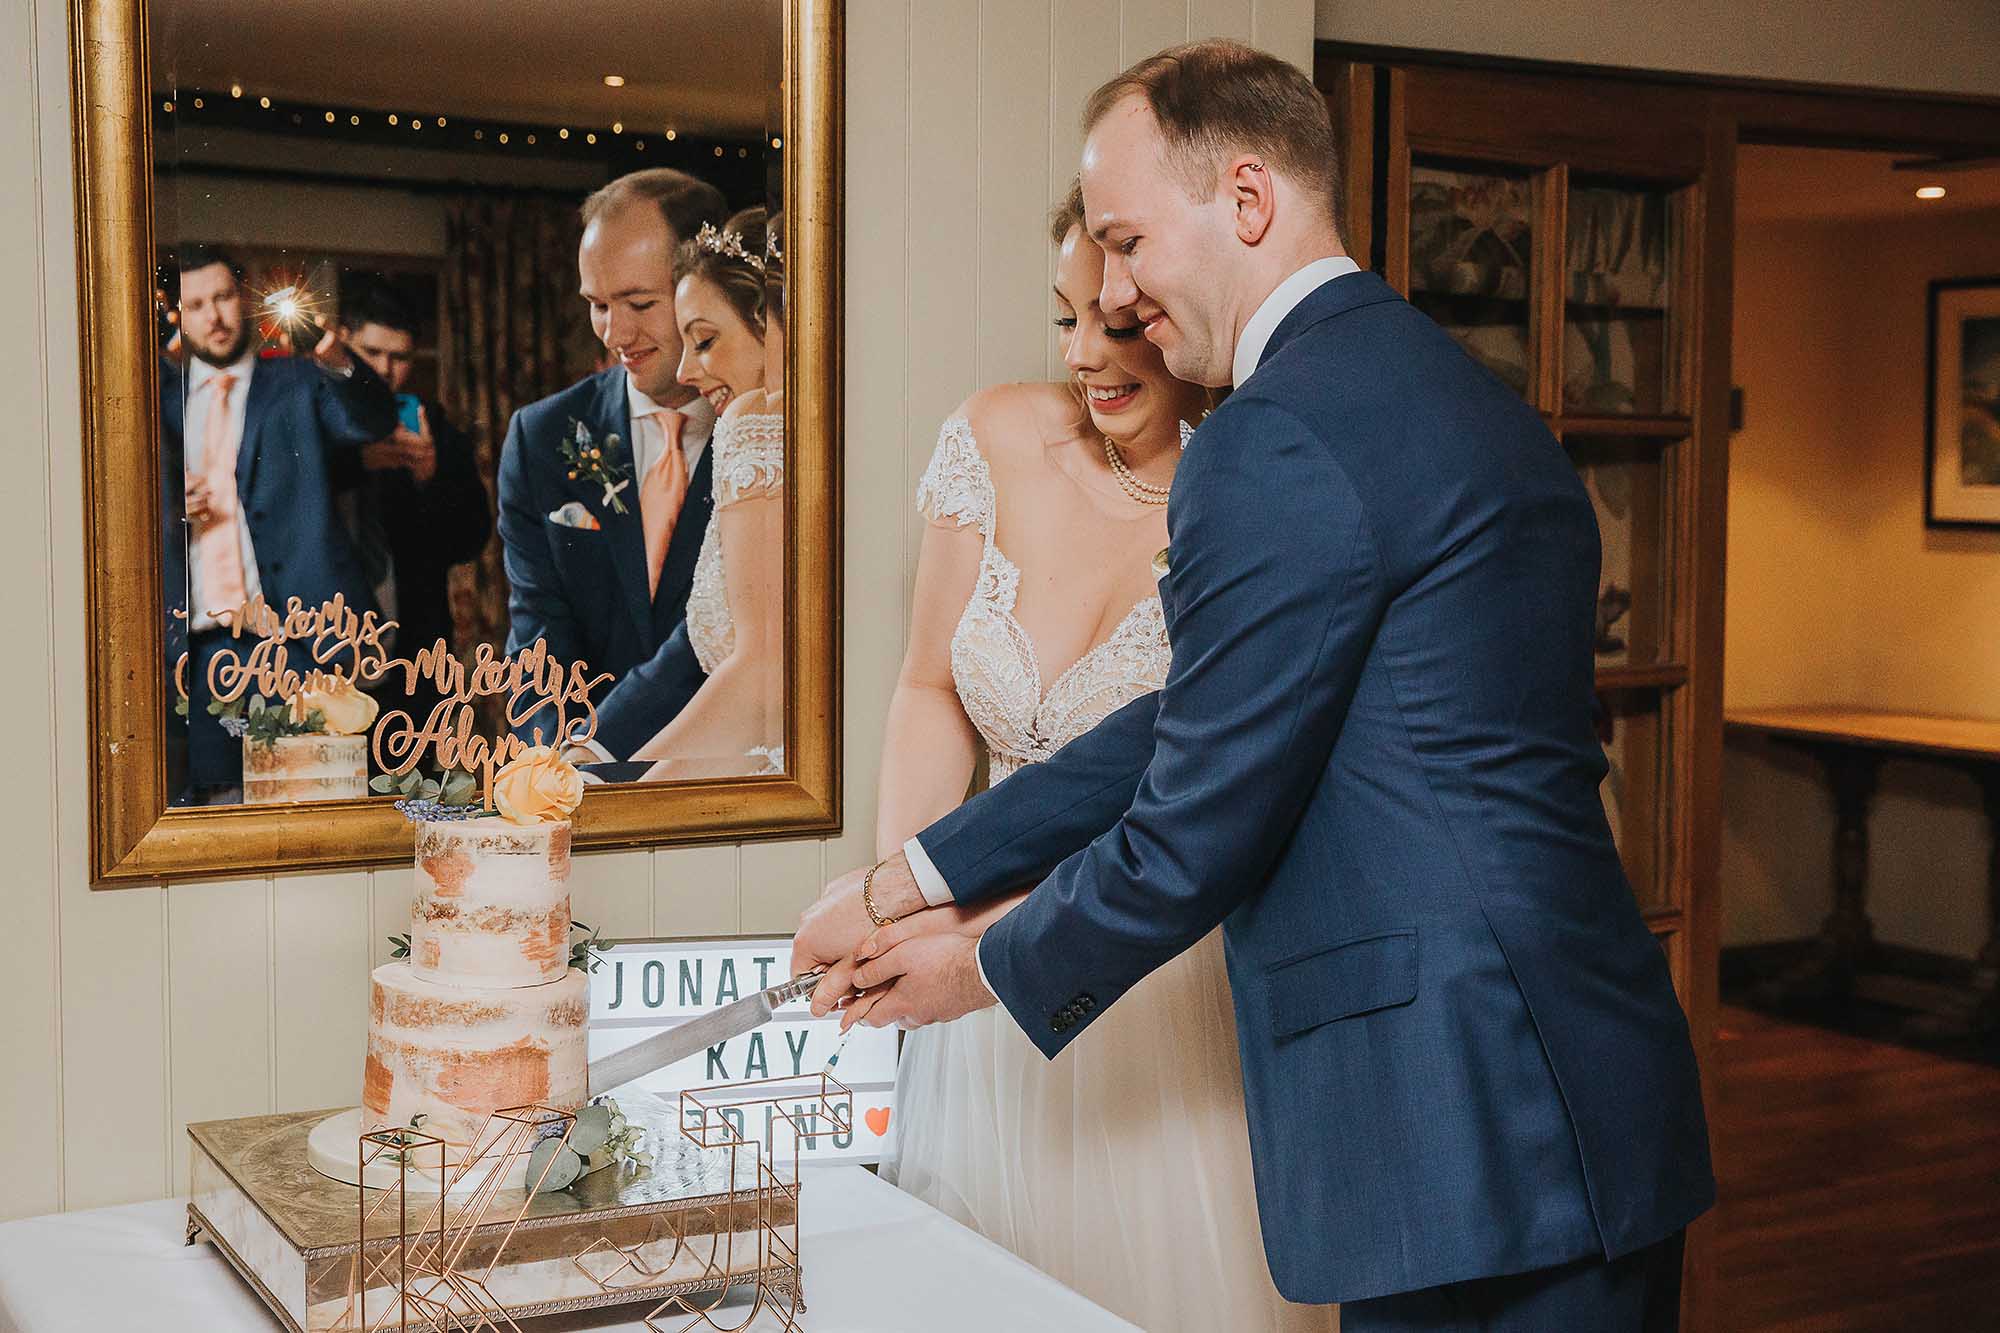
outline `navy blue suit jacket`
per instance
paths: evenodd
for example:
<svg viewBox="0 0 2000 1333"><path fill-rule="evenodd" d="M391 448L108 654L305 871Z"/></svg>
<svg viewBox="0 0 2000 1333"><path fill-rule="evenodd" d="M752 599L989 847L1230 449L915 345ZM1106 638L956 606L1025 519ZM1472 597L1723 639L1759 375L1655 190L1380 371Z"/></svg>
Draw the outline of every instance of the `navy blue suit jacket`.
<svg viewBox="0 0 2000 1333"><path fill-rule="evenodd" d="M236 469L239 505L249 528L264 598L280 611L293 596L313 608L340 594L357 610L374 609L374 596L333 503L335 456L388 435L397 423L396 404L385 384L357 357L351 377L332 376L307 357L260 358L251 375ZM184 492L185 450L183 436L185 377L182 367L164 360L161 367L164 516L169 609L186 609L187 545Z"/></svg>
<svg viewBox="0 0 2000 1333"><path fill-rule="evenodd" d="M664 560L656 592L648 596L644 539L632 453L626 373L616 366L516 411L504 442L499 471L499 526L510 589L510 654L545 639L552 655L567 663L582 659L594 674L610 673L620 680L663 653L682 624L697 558L712 505L712 449L705 450L695 469ZM567 478L559 445L583 421L601 447L611 434L619 436L618 457L633 478L621 496L626 512L619 515L603 503L601 484ZM603 526L591 531L557 524L548 516L572 500L581 501ZM552 724L537 719L519 729L525 739L532 725L542 724L548 741ZM601 705L612 686L601 687L595 701Z"/></svg>
<svg viewBox="0 0 2000 1333"><path fill-rule="evenodd" d="M1173 648L1168 682L1041 764L1021 770L919 836L961 902L1046 880L982 939L980 963L1014 1020L1052 1058L1142 977L1223 922L1265 1247L1279 1291L1294 1301L1354 1300L1633 1251L1679 1230L1715 1197L1697 1069L1665 960L1636 907L1599 802L1606 761L1591 724L1599 539L1590 503L1567 457L1532 411L1377 277L1363 272L1323 284L1280 323L1257 370L1197 431L1171 492L1169 572L1160 584Z"/></svg>
<svg viewBox="0 0 2000 1333"><path fill-rule="evenodd" d="M258 359L250 378L236 472L239 506L250 531L263 598L281 612L291 597L316 608L340 594L357 613L376 609L373 591L334 504L334 474L339 456L391 433L397 421L396 402L385 384L356 357L351 377L333 376L308 357ZM172 613L189 610L183 438L185 375L182 366L161 361L162 489L167 662L171 666L188 647L187 622ZM199 783L226 784L238 781L240 749L206 713L205 656L189 662L189 755L169 754L170 779L177 789L184 777Z"/></svg>

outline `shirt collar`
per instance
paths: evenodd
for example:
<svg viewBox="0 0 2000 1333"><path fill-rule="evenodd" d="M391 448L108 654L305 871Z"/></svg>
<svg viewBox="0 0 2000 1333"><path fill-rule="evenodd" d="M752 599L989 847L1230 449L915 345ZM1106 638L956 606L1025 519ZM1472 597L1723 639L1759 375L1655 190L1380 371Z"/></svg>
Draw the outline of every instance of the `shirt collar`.
<svg viewBox="0 0 2000 1333"><path fill-rule="evenodd" d="M198 357L190 358L188 377L188 389L190 394L200 390L218 375L225 372L232 374L239 386L247 380L253 369L257 358L256 349L252 345L235 361L226 366L218 367Z"/></svg>
<svg viewBox="0 0 2000 1333"><path fill-rule="evenodd" d="M712 408L706 398L698 396L675 409L686 419L682 428L682 440L706 439L712 431L714 416ZM649 414L662 410L662 406L637 386L627 373L627 395L629 417L635 421Z"/></svg>
<svg viewBox="0 0 2000 1333"><path fill-rule="evenodd" d="M1324 257L1310 262L1287 277L1265 298L1246 324L1235 348L1232 366L1232 384L1239 387L1257 369L1269 340L1287 315L1308 296L1329 281L1361 270L1351 257L1341 255Z"/></svg>
<svg viewBox="0 0 2000 1333"><path fill-rule="evenodd" d="M713 409L706 398L697 396L676 409L684 418L680 436L680 444L690 470L696 464L712 434L714 423ZM636 386L628 372L626 382L629 418L634 422L651 413L662 410L662 405ZM634 441L635 457L638 444Z"/></svg>

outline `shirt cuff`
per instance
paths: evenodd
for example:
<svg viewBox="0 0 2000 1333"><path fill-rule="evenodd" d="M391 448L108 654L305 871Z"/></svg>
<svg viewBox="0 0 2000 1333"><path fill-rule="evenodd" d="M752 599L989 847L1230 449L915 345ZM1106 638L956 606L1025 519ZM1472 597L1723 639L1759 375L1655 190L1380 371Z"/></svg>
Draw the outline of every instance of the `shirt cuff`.
<svg viewBox="0 0 2000 1333"><path fill-rule="evenodd" d="M594 738L579 740L568 742L573 746L587 750L597 757L600 762L618 762L615 756Z"/></svg>
<svg viewBox="0 0 2000 1333"><path fill-rule="evenodd" d="M1012 1016L1004 1004L999 1004L997 994L987 976L980 953L980 946L983 942L983 934L975 946L975 962L980 982L983 988L995 999L996 1005L1003 1014L1007 1014L1010 1021Z"/></svg>
<svg viewBox="0 0 2000 1333"><path fill-rule="evenodd" d="M923 848L918 838L913 836L904 843L903 849L913 877L927 905L933 907L956 905L956 901L949 887Z"/></svg>

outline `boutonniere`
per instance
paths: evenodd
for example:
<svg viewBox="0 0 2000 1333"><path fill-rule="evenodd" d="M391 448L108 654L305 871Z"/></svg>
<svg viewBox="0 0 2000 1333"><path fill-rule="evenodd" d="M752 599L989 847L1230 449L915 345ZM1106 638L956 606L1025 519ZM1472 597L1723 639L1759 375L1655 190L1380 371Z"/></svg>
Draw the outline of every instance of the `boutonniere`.
<svg viewBox="0 0 2000 1333"><path fill-rule="evenodd" d="M587 425L580 420L572 418L572 430L561 443L561 454L567 466L568 479L575 481L580 480L603 486L602 504L620 515L628 512L619 496L630 484L630 468L616 457L623 442L616 433L607 435L602 445L598 444Z"/></svg>

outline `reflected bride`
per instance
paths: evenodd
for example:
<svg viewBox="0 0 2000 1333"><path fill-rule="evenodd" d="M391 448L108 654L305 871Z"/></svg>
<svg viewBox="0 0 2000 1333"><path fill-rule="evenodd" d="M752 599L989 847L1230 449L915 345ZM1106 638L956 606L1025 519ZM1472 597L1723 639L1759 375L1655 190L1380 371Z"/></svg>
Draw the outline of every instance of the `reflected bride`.
<svg viewBox="0 0 2000 1333"><path fill-rule="evenodd" d="M722 229L706 228L679 250L676 261L675 311L683 347L679 379L715 406L719 414L713 441L714 504L698 557L687 609L686 637L707 678L679 714L633 754L633 759L657 761L643 775L650 780L783 772L784 481L784 411L781 259L763 208L740 212Z"/></svg>

